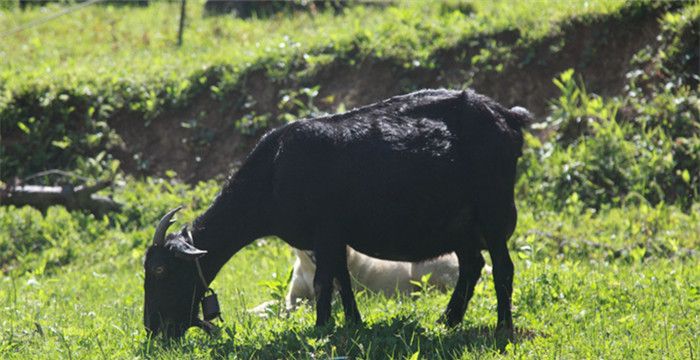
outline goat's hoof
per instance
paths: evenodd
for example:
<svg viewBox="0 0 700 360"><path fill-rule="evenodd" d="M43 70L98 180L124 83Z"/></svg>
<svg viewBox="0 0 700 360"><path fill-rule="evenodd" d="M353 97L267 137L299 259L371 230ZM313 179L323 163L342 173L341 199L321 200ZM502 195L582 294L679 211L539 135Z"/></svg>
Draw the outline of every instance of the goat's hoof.
<svg viewBox="0 0 700 360"><path fill-rule="evenodd" d="M500 339L505 340L509 342L514 342L515 338L513 326L499 326L496 328L495 335L497 339Z"/></svg>
<svg viewBox="0 0 700 360"><path fill-rule="evenodd" d="M321 321L317 320L315 324L316 329L327 329L335 327L333 326L335 325L333 320L331 319L327 319L329 320L323 320Z"/></svg>
<svg viewBox="0 0 700 360"><path fill-rule="evenodd" d="M441 323L450 328L453 328L457 326L461 323L461 319L456 319L455 317L451 316L448 314L444 314L439 318L438 322Z"/></svg>
<svg viewBox="0 0 700 360"><path fill-rule="evenodd" d="M350 317L352 318L346 318L344 325L346 327L361 327L363 326L363 322L361 318L354 318Z"/></svg>

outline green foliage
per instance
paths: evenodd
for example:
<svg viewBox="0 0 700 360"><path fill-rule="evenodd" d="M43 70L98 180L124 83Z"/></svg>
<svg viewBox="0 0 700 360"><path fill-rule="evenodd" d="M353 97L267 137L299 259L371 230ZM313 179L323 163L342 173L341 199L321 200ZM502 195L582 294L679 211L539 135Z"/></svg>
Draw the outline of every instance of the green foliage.
<svg viewBox="0 0 700 360"><path fill-rule="evenodd" d="M12 206L0 208L0 224L4 230L0 235L0 261L3 265L1 272L20 274L28 271L39 275L67 264L74 260L76 255L94 250L100 253L94 257L95 262L110 254L114 255L138 248L143 248L150 240L148 229L152 229L163 214L178 205L187 205L180 215L186 219L192 219L194 214L202 212L211 202L218 188L213 182L203 183L191 188L183 184L163 180L147 179L143 181L128 180L114 195L116 200L126 205L120 213L99 219L92 215L79 212L69 212L60 206L49 207L45 215L30 207L16 208Z"/></svg>
<svg viewBox="0 0 700 360"><path fill-rule="evenodd" d="M265 309L267 313L266 315L270 315L278 317L285 315L286 307L286 303L285 299L288 286L292 273L290 270L290 276L286 277L281 277L281 276L258 283L268 290L269 295L273 302L266 307Z"/></svg>
<svg viewBox="0 0 700 360"><path fill-rule="evenodd" d="M643 202L639 204L630 201L622 207L610 207L600 210L586 209L580 199L575 195L568 199L565 207L559 211L541 207L521 214L517 230L510 245L513 249L517 249L519 258L538 262L545 261L554 254L573 259L585 259L598 262L629 261L633 249L645 248L644 256L648 258L661 257L681 257L697 255L695 235L685 239L688 234L697 233L700 229L698 221L700 206L696 204L687 215L677 208L662 204L652 206ZM528 208L524 199L519 205L520 209Z"/></svg>
<svg viewBox="0 0 700 360"><path fill-rule="evenodd" d="M662 32L659 37L660 45L657 49L645 48L636 55L634 62L639 68L627 74L630 80L622 103L637 125L646 129L660 129L671 143L671 152L675 163L672 179L663 184L664 190L669 198L687 206L700 194L700 98L698 85L700 81L697 66L700 56L700 30L697 25L700 20L700 7L695 6L678 13L665 15L661 22Z"/></svg>
<svg viewBox="0 0 700 360"><path fill-rule="evenodd" d="M280 119L285 122L290 122L299 119L307 118L321 115L323 112L316 106L316 98L319 93L320 86L317 86L309 88L303 88L296 90L287 90L282 92L280 102L277 104L281 114ZM332 103L332 98L331 100L326 102Z"/></svg>
<svg viewBox="0 0 700 360"><path fill-rule="evenodd" d="M291 122L300 119L321 115L323 112L318 109L316 97L318 97L320 86L315 86L310 88L304 87L299 89L289 90L282 90L279 95L280 100L277 105L277 116L275 117L269 112L262 114L258 114L252 109L257 102L249 96L243 107L251 111L235 122L236 129L246 135L257 135L279 123ZM327 103L332 103L332 98L330 101L326 100Z"/></svg>
<svg viewBox="0 0 700 360"><path fill-rule="evenodd" d="M33 208L25 207L19 209L11 207L0 207L0 223L4 230L0 235L0 263L4 264L2 271L7 272L15 270L24 271L31 271L39 276L46 271L66 264L74 258L84 244L100 240L105 237L108 229L108 222L106 218L99 220L90 215L68 212L62 207L50 207L45 216Z"/></svg>
<svg viewBox="0 0 700 360"><path fill-rule="evenodd" d="M646 48L636 55L634 62L640 68L630 71L625 97L606 99L587 92L582 79L576 81L572 69L564 72L553 81L562 94L551 102L551 111L545 122L533 126L545 136L545 141L526 134L526 150L520 165L519 193L530 198L534 204L544 203L557 209L563 209L573 197L588 207L599 208L605 205L619 205L631 199L640 198L653 204L663 202L679 204L688 210L700 192L700 102L697 71L680 60L697 59L697 42L684 42L679 39L698 39L697 23L700 16L699 7L691 7L676 15L670 15L661 20L663 30L658 48Z"/></svg>
<svg viewBox="0 0 700 360"><path fill-rule="evenodd" d="M0 308L0 353L3 358L73 357L160 358L268 358L273 357L296 358L347 356L354 358L407 358L419 351L425 358L515 358L539 356L582 358L627 358L643 352L647 358L685 358L700 345L697 333L700 270L695 265L698 257L687 251L700 247L699 208L687 214L672 206L637 204L595 212L583 210L574 200L565 211L542 211L521 206L520 223L510 245L516 268L514 302L518 343L506 346L493 337L496 299L491 277L485 274L477 286L463 325L452 331L437 321L450 296L424 286L420 296L389 299L364 292L357 299L365 322L363 326L344 325L339 301L334 302L335 329L315 330L313 308L306 305L288 315L259 318L245 311L259 303L283 295L293 257L291 249L277 239L264 239L242 250L226 265L213 285L220 297L226 321L219 335L211 338L196 328L189 331L184 339L171 343L147 339L142 324L142 260L144 247L150 242L153 223L129 230L116 221L97 221L87 216L51 208L42 223L41 215L27 209L5 209L31 218L40 225L15 226L20 235L44 236L40 229L62 220L61 228L48 231L51 236L82 237L69 262L47 273L12 271L0 281L0 295L5 305ZM144 209L178 193L186 199L197 199L204 189L163 183L154 180L147 184L131 183L124 191L140 198ZM183 224L202 208L194 204L178 222ZM206 186L206 203L212 200L216 186ZM158 214L144 214L144 221L157 221ZM85 226L100 230L86 235ZM41 263L32 262L25 265L41 267Z"/></svg>
<svg viewBox="0 0 700 360"><path fill-rule="evenodd" d="M554 100L537 136L528 133L517 186L518 226L509 244L515 264L514 310L517 342L506 345L494 337L496 298L491 276L485 274L477 286L463 325L449 330L437 321L450 296L428 286L428 276L413 284L419 289L413 297L388 298L362 291L357 296L364 325L345 325L339 300L334 303L335 328L314 329L314 309L306 304L288 315L281 310L294 252L277 238L260 239L234 256L214 281L226 320L219 335L212 337L192 328L181 341L169 342L147 338L142 324L143 256L159 217L174 206L183 205L176 227L191 221L211 203L220 187L214 181L190 185L178 182L171 171L165 179L123 177L106 149L121 142L106 123L113 120L147 122L167 109L183 107L197 94L210 94L221 101L244 77L259 70L276 79L306 76L336 62L354 64L371 59L389 60L400 67L432 67L434 54L474 35L516 28L525 42L553 33L573 18L649 9L647 2L592 1L586 5L560 1L526 2L447 2L436 5L426 2L400 3L382 8L347 7L340 15L325 13L245 21L201 16L189 1L191 16L183 50L172 48L175 4L154 1L148 8L130 8L96 7L14 36L0 45L0 105L2 171L22 176L47 166L67 165L78 175L99 179L116 178L117 188L104 190L126 205L121 212L100 218L55 206L42 213L30 208L0 206L0 358L329 358L346 356L350 358L691 358L700 352L700 269L697 264L700 241L700 134L697 63L699 5L692 4L662 17L659 44L637 53L623 97L607 98L590 93L572 70L562 73L554 82L562 94ZM276 109L259 110L253 97L243 98L245 115L235 123L241 132L255 134L273 123L317 115L323 104L335 104L334 98L320 98L318 87L300 87L275 93ZM500 42L487 42L470 61L494 71L511 54ZM8 28L44 15L38 8L22 12L2 9L0 27ZM274 316L260 319L245 310L270 299L275 299ZM209 137L196 118L178 125L195 132L202 143Z"/></svg>
<svg viewBox="0 0 700 360"><path fill-rule="evenodd" d="M577 82L573 78L574 73L574 69L568 69L553 80L556 87L561 91L561 95L551 103L551 112L546 121L547 127L551 130L556 130L556 137L559 142L568 143L577 138L589 130L593 123L602 119L615 119L617 111L617 104L613 102L606 102L600 97L594 94L589 94L586 90L582 78Z"/></svg>
<svg viewBox="0 0 700 360"><path fill-rule="evenodd" d="M110 114L109 107L102 107L83 93L73 93L69 90L61 93L43 92L28 92L17 95L14 106L6 108L0 107L0 126L3 130L3 135L11 139L0 147L0 156L3 160L3 171L22 177L29 175L33 171L46 170L46 164L67 164L69 168L79 167L77 156L94 156L104 149L119 144L119 138L107 124L105 120ZM109 161L109 155L104 160Z"/></svg>
<svg viewBox="0 0 700 360"><path fill-rule="evenodd" d="M542 201L558 209L563 207L572 196L579 198L589 207L599 208L604 204L620 205L629 195L637 194L655 203L666 199L661 184L667 184L673 175L674 162L671 152L671 144L662 132L654 131L641 131L628 124L620 124L614 119L601 119L601 122L590 122L590 134L580 138L569 146L558 143L543 143L528 134L528 146L521 166L523 173L519 190L533 197L533 201Z"/></svg>
<svg viewBox="0 0 700 360"><path fill-rule="evenodd" d="M433 287L429 282L429 280L432 275L433 274L429 273L422 276L419 281L410 280L410 283L417 289L413 293L412 291L411 296L415 297L419 297L423 295L427 295Z"/></svg>
<svg viewBox="0 0 700 360"><path fill-rule="evenodd" d="M0 66L0 124L5 140L0 146L0 156L3 160L2 177L23 176L45 169L46 164L65 169L73 168L79 156L93 156L101 150L121 145L120 140L107 124L118 121L144 125L167 110L185 108L196 96L209 95L220 100L241 86L242 81L252 74L261 74L273 81L286 81L306 78L335 63L354 65L369 61L386 62L407 68L434 67L437 54L468 39L514 28L526 39L536 39L558 30L560 21L576 14L604 15L617 12L626 6L622 1L589 1L583 9L561 1L549 0L536 7L489 1L432 3L407 1L380 7L351 6L337 14L330 10L269 19L242 19L202 16L203 5L188 1L188 19L184 45L180 48L174 46L179 3L154 1L147 7L91 6L51 22L8 36L0 45L0 55L4 60ZM41 8L0 10L0 28L10 29L61 10L61 6L54 4ZM256 134L273 123L274 118L266 111L243 108L247 112L234 122L237 129L246 134ZM498 70L510 53L498 43L488 41L485 51L472 59L474 63Z"/></svg>

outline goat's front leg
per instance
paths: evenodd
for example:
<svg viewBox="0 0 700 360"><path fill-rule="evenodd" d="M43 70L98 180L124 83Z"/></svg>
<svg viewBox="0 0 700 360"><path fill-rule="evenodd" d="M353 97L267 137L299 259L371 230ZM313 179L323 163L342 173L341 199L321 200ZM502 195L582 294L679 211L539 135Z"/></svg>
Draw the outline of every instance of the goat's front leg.
<svg viewBox="0 0 700 360"><path fill-rule="evenodd" d="M347 256L345 244L339 243L332 243L324 242L319 244L315 247L316 269L314 280L314 291L316 295L316 311L317 315L316 326L324 326L331 320L331 303L333 288L333 278L338 280L346 321L351 322L361 322L361 317L356 304L352 290L350 278L347 267Z"/></svg>
<svg viewBox="0 0 700 360"><path fill-rule="evenodd" d="M322 247L314 250L316 261L316 268L313 283L316 300L316 326L319 327L325 326L330 321L331 315L331 304L333 288L333 274L332 253Z"/></svg>

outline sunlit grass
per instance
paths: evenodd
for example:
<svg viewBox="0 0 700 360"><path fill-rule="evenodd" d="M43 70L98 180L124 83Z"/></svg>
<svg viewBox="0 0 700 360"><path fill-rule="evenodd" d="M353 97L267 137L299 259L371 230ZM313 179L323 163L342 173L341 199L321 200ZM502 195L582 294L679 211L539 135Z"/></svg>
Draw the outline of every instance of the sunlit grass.
<svg viewBox="0 0 700 360"><path fill-rule="evenodd" d="M352 46L359 46L361 52L380 57L397 57L408 60L424 60L437 48L448 46L463 38L481 33L492 33L507 28L517 27L526 37L537 37L555 30L557 22L573 15L612 13L624 5L623 1L588 1L578 4L566 1L502 2L478 1L473 3L475 13L466 14L427 2L399 2L389 7L353 7L336 16L329 12L304 13L293 16L280 15L269 19L242 20L227 16L203 16L203 2L188 2L188 15L183 48L175 47L179 11L178 2L152 2L149 7L135 7L91 6L0 39L0 78L4 88L13 92L34 84L45 86L72 87L91 84L100 88L115 82L133 82L135 86L153 87L152 83L188 81L193 73L215 65L228 65L232 75L273 55L283 61L293 55L308 53L307 60L313 62L319 53L341 54ZM9 30L61 10L58 4L43 8L0 10L0 28ZM98 91L88 86L85 91Z"/></svg>
<svg viewBox="0 0 700 360"><path fill-rule="evenodd" d="M173 180L128 178L113 196L126 205L121 212L102 219L54 206L44 214L30 208L0 206L0 357L16 359L95 358L272 358L299 359L347 356L354 358L457 358L691 358L700 352L700 270L697 250L700 246L700 206L696 203L685 209L659 201L653 204L640 197L628 197L616 204L589 208L579 194L561 200L561 209L554 211L534 182L519 195L519 225L509 244L516 268L514 302L517 342L506 346L492 336L496 315L496 300L490 275L483 275L461 328L452 331L436 323L450 296L431 290L415 298L386 299L365 293L357 294L364 326L345 326L340 305L334 304L335 328L314 330L314 310L307 305L290 315L259 319L245 310L276 296L262 282L286 284L293 259L292 250L278 239L265 239L252 244L231 259L213 285L221 298L225 321L220 335L212 338L193 328L181 342L148 341L142 324L143 282L142 260L158 218L173 205L185 204L178 225L190 222L208 206L220 187L214 181L188 186ZM621 1L566 2L562 1L496 2L473 1L474 14L443 10L431 2L409 2L386 8L353 8L339 16L323 13L243 21L227 17L201 17L202 3L190 1L184 48L174 48L178 9L176 3L152 2L148 8L116 8L96 5L0 40L0 110L16 91L70 89L101 96L103 90L154 92L172 83L178 92L192 86L193 74L219 65L224 82L234 83L236 74L261 63L286 75L286 61L304 52L309 65L331 61L355 45L358 51L348 62L370 56L423 61L437 49L451 46L469 36L517 28L526 40L552 34L571 17L615 13L624 5ZM9 29L61 9L54 4L44 10L0 10L0 29ZM525 173L520 184L536 178Z"/></svg>
<svg viewBox="0 0 700 360"><path fill-rule="evenodd" d="M365 321L363 327L345 327L340 304L334 304L335 328L324 331L314 330L314 310L306 305L292 315L260 319L245 310L274 297L264 282L287 283L294 253L281 240L269 239L252 244L233 257L213 284L221 299L225 321L220 337L210 338L197 329L190 330L184 340L173 344L148 341L142 326L143 279L141 263L159 212L178 200L188 205L179 223L189 222L208 205L219 186L213 182L200 184L197 188L157 181L141 182L130 180L117 198L133 205L111 219L111 225L88 219L87 226L80 226L83 216L55 207L44 218L34 210L25 209L38 225L14 236L34 237L59 231L74 242L45 245L35 256L22 256L22 266L10 267L0 281L0 355L5 358L92 358L96 357L141 358L153 356L164 358L227 356L235 358L302 358L350 355L359 358L405 358L419 351L424 358L507 358L554 357L577 358L686 358L700 346L698 334L700 319L700 272L696 255L683 250L700 248L697 212L684 213L674 206L633 205L593 213L572 208L557 212L521 207L520 222L509 246L516 265L514 303L518 342L505 348L492 335L496 314L496 299L490 274L482 277L462 327L453 331L436 323L450 296L431 290L415 298L388 299L365 293L358 294L358 302ZM45 258L60 249L73 255L61 266L38 272ZM654 244L676 244L677 248L666 253L654 250L653 244L646 252L634 251L651 238ZM1 233L0 248L18 239ZM18 210L2 207L2 218ZM602 244L610 248L589 246L585 242ZM617 254L614 249L631 249Z"/></svg>

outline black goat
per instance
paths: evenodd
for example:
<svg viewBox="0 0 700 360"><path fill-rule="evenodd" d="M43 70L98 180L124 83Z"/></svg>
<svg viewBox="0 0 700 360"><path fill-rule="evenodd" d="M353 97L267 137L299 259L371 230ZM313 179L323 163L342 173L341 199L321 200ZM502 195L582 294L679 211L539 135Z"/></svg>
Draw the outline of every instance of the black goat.
<svg viewBox="0 0 700 360"><path fill-rule="evenodd" d="M489 98L471 91L425 90L389 99L342 114L298 121L271 131L262 138L237 172L231 176L209 209L195 220L191 228L164 236L175 210L161 220L146 255L144 324L149 331L179 337L192 325L207 328L211 325L198 317L197 300L202 298L206 290L198 276L196 263L201 264L204 280L208 285L228 260L243 247L262 236L275 235L297 248L314 251L318 263L314 281L318 327L329 322L334 277L338 282L346 319L359 322L361 318L351 288L346 262L346 244L370 256L391 260L421 261L454 251L459 258L459 278L444 315L444 321L452 327L461 321L484 263L480 250L487 249L491 257L498 304L498 329L512 335L511 301L513 268L506 244L516 225L516 211L513 194L516 164L522 148L522 128L529 118L529 112L519 107L508 110Z"/></svg>

